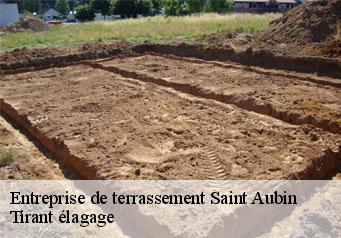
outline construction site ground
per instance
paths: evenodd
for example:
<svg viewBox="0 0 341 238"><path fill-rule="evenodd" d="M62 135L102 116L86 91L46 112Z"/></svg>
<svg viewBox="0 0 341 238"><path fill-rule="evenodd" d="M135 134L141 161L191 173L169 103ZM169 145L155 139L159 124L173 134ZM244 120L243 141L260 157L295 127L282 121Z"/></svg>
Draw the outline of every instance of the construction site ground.
<svg viewBox="0 0 341 238"><path fill-rule="evenodd" d="M0 109L4 123L16 125L15 131L35 143L29 144L39 150L53 154L53 162L65 167L84 179L327 179L337 174L341 167L341 136L341 92L339 79L298 72L247 66L231 62L204 61L199 59L149 53L133 56L124 56L84 61L66 66L54 66L33 70L23 70L2 75L0 82ZM61 171L63 177L70 176ZM47 162L51 159L44 157Z"/></svg>

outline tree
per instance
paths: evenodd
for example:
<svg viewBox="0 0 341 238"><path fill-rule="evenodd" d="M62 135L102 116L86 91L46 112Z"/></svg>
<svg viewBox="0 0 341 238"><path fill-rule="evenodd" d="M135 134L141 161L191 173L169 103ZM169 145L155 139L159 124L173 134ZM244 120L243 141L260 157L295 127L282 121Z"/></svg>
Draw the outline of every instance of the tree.
<svg viewBox="0 0 341 238"><path fill-rule="evenodd" d="M76 5L76 4L75 0L69 0L67 1L68 7L71 11L73 11Z"/></svg>
<svg viewBox="0 0 341 238"><path fill-rule="evenodd" d="M207 12L214 12L223 13L231 11L233 8L233 4L232 0L207 0L205 8L206 13Z"/></svg>
<svg viewBox="0 0 341 238"><path fill-rule="evenodd" d="M94 19L95 17L95 12L91 5L89 4L85 4L77 6L75 10L76 10L76 16L75 14L76 19L77 19L82 22L86 21L90 21Z"/></svg>
<svg viewBox="0 0 341 238"><path fill-rule="evenodd" d="M179 0L164 0L164 5L165 15L168 16L175 16L179 15L180 10L181 6L181 5Z"/></svg>
<svg viewBox="0 0 341 238"><path fill-rule="evenodd" d="M203 12L206 4L206 0L185 0L185 6L187 10L188 8L188 11L190 14L195 13Z"/></svg>
<svg viewBox="0 0 341 238"><path fill-rule="evenodd" d="M234 5L232 0L227 0L226 2L227 8L227 12L232 12L234 8Z"/></svg>
<svg viewBox="0 0 341 238"><path fill-rule="evenodd" d="M136 0L113 0L112 4L113 8L113 13L116 14L120 15L124 18L129 17L135 14L137 17L136 8Z"/></svg>
<svg viewBox="0 0 341 238"><path fill-rule="evenodd" d="M42 5L42 8L45 9L54 8L55 6L56 0L43 0L45 1L41 1Z"/></svg>
<svg viewBox="0 0 341 238"><path fill-rule="evenodd" d="M140 14L146 16L151 15L153 12L153 5L151 0L113 0L112 5L114 15L115 14L119 14L122 18L131 17L136 18L138 14Z"/></svg>
<svg viewBox="0 0 341 238"><path fill-rule="evenodd" d="M68 7L67 0L56 0L55 5L56 10L62 14L65 15L67 13L68 9Z"/></svg>
<svg viewBox="0 0 341 238"><path fill-rule="evenodd" d="M162 12L163 4L163 0L153 0L151 1L152 3L153 11L153 15L157 15L161 13Z"/></svg>
<svg viewBox="0 0 341 238"><path fill-rule="evenodd" d="M141 15L146 16L152 15L154 11L153 6L153 4L151 0L138 0L137 3L137 13Z"/></svg>
<svg viewBox="0 0 341 238"><path fill-rule="evenodd" d="M41 6L40 4L40 0L23 0L23 9L29 12L32 12L30 13L36 12L36 13L40 11Z"/></svg>
<svg viewBox="0 0 341 238"><path fill-rule="evenodd" d="M96 11L94 12L100 12L104 17L110 13L111 8L111 4L109 0L94 0L91 4L92 8Z"/></svg>

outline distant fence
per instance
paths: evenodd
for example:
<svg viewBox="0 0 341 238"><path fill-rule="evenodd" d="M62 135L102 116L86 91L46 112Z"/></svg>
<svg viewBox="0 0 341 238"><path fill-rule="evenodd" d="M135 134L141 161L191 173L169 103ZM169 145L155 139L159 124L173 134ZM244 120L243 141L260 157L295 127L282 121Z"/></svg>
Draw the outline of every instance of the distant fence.
<svg viewBox="0 0 341 238"><path fill-rule="evenodd" d="M105 16L99 13L96 13L95 18L94 20L96 21L107 20L107 21L120 19L122 17L119 15L105 15Z"/></svg>
<svg viewBox="0 0 341 238"><path fill-rule="evenodd" d="M293 8L289 8L271 7L259 7L255 8L239 7L235 7L234 10L234 12L251 13L263 13L280 12L284 12L288 11Z"/></svg>

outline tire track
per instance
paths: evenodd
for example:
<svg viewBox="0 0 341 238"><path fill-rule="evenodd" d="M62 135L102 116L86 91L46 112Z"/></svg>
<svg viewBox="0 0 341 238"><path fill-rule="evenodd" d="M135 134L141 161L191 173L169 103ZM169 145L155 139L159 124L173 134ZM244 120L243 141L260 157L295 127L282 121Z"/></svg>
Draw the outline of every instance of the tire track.
<svg viewBox="0 0 341 238"><path fill-rule="evenodd" d="M204 148L206 161L204 162L208 162L206 166L204 168L206 174L206 178L209 180L224 180L228 179L228 175L226 171L225 167L221 161L216 154L215 151L205 146Z"/></svg>

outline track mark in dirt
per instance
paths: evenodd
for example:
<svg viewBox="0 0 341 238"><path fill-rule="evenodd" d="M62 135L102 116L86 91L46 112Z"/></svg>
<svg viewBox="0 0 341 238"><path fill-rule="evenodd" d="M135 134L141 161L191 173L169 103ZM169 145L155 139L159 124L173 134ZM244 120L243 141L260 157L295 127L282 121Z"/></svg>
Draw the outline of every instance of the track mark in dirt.
<svg viewBox="0 0 341 238"><path fill-rule="evenodd" d="M228 175L227 175L225 167L216 154L214 150L209 148L206 146L205 148L204 146L205 155L205 159L206 157L208 163L205 168L206 176L207 179L210 180L224 180L228 179Z"/></svg>
<svg viewBox="0 0 341 238"><path fill-rule="evenodd" d="M136 79L144 82L148 82L156 84L160 86L168 87L180 92L190 94L201 98L210 99L233 105L245 110L272 117L290 124L297 125L310 124L314 126L333 133L341 134L341 125L333 121L319 120L309 115L303 117L299 114L285 109L275 108L271 103L260 103L255 99L251 97L241 97L236 94L227 94L216 92L200 86L187 83L177 82L169 80L166 78L156 77L148 73L144 73L128 70L121 67L111 65L109 66L90 61L85 63L87 65L91 67L108 71L123 76L123 77Z"/></svg>

